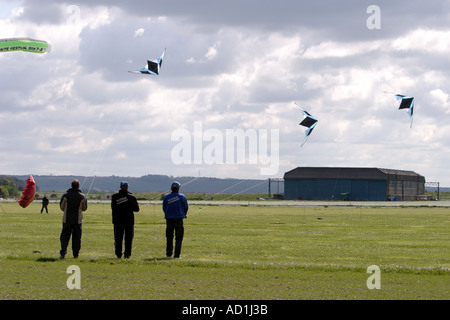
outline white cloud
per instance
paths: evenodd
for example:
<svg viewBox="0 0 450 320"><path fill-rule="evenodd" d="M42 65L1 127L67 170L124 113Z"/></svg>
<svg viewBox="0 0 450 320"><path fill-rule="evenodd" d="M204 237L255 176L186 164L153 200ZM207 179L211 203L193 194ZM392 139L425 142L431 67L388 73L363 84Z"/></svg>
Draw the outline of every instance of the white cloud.
<svg viewBox="0 0 450 320"><path fill-rule="evenodd" d="M136 30L135 29L134 36L137 37L142 36L144 34L145 30L144 28L140 28Z"/></svg>
<svg viewBox="0 0 450 320"><path fill-rule="evenodd" d="M89 11L82 9L81 14L81 20L83 21L83 25L87 25L89 28L94 30L104 26L112 23L120 13L117 9L113 8L103 7L97 7L96 10Z"/></svg>
<svg viewBox="0 0 450 320"><path fill-rule="evenodd" d="M215 43L214 44L214 45L208 48L208 50L206 54L205 53L205 58L208 60L213 60L216 56L218 52L218 48L220 47L220 41L219 41Z"/></svg>
<svg viewBox="0 0 450 320"><path fill-rule="evenodd" d="M435 103L439 108L440 110L446 114L450 114L450 103L449 94L440 89L435 89L430 92L430 93Z"/></svg>
<svg viewBox="0 0 450 320"><path fill-rule="evenodd" d="M448 54L450 47L450 30L444 30L424 29L420 28L410 32L404 36L399 38L392 41L391 47L395 50L404 51L423 51L428 53L439 54Z"/></svg>

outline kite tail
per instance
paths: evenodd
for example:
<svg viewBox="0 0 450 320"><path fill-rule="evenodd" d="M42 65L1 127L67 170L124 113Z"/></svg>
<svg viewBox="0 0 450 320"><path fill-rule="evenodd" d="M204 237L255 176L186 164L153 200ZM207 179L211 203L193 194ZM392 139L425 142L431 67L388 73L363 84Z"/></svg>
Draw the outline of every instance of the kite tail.
<svg viewBox="0 0 450 320"><path fill-rule="evenodd" d="M301 145L302 148L303 146L306 142L307 141L309 136L307 136L303 141Z"/></svg>

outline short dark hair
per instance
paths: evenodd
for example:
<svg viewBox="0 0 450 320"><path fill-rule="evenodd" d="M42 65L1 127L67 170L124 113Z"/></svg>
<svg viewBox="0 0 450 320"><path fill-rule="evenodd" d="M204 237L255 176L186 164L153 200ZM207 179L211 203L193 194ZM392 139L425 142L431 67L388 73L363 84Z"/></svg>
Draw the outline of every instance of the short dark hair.
<svg viewBox="0 0 450 320"><path fill-rule="evenodd" d="M80 185L80 182L76 179L74 179L71 184L72 188L77 189L79 189Z"/></svg>

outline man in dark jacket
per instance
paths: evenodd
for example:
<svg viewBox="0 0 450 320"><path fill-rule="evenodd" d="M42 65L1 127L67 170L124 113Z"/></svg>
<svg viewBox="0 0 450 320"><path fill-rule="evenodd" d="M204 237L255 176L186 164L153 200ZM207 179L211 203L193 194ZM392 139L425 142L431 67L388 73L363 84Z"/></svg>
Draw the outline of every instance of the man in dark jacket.
<svg viewBox="0 0 450 320"><path fill-rule="evenodd" d="M120 188L119 192L113 195L111 200L112 220L114 227L115 253L118 258L121 258L122 254L122 245L125 235L125 247L124 256L127 260L131 256L132 248L132 243L134 235L134 212L139 212L140 208L136 199L128 190L128 184L125 180L120 183Z"/></svg>
<svg viewBox="0 0 450 320"><path fill-rule="evenodd" d="M47 214L48 214L48 208L49 200L45 194L42 200L42 205L40 213L42 214L44 209L45 209Z"/></svg>
<svg viewBox="0 0 450 320"><path fill-rule="evenodd" d="M171 184L171 190L172 192L164 196L163 201L163 209L166 221L166 255L168 258L172 256L173 250L173 244L174 230L175 232L175 245L174 258L180 258L182 243L184 235L184 228L183 219L187 217L188 205L185 195L178 193L181 185L176 181Z"/></svg>
<svg viewBox="0 0 450 320"><path fill-rule="evenodd" d="M60 203L60 209L64 212L63 217L63 226L60 238L61 245L60 258L64 259L67 251L67 247L71 236L72 236L72 249L74 258L77 258L81 247L82 224L83 218L83 211L87 211L87 200L80 190L80 182L76 179L71 182L71 189L68 189L66 193L62 197Z"/></svg>

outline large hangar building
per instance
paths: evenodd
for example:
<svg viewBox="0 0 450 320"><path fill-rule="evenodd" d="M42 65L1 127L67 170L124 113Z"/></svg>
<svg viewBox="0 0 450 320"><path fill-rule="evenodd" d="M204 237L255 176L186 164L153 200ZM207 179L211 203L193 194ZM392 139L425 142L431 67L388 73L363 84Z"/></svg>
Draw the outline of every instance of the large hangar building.
<svg viewBox="0 0 450 320"><path fill-rule="evenodd" d="M387 169L376 168L338 167L299 167L284 174L284 199L291 200L341 200L364 201L378 201L397 200L404 201L417 200L419 196L424 195L425 191L425 177L411 171Z"/></svg>

